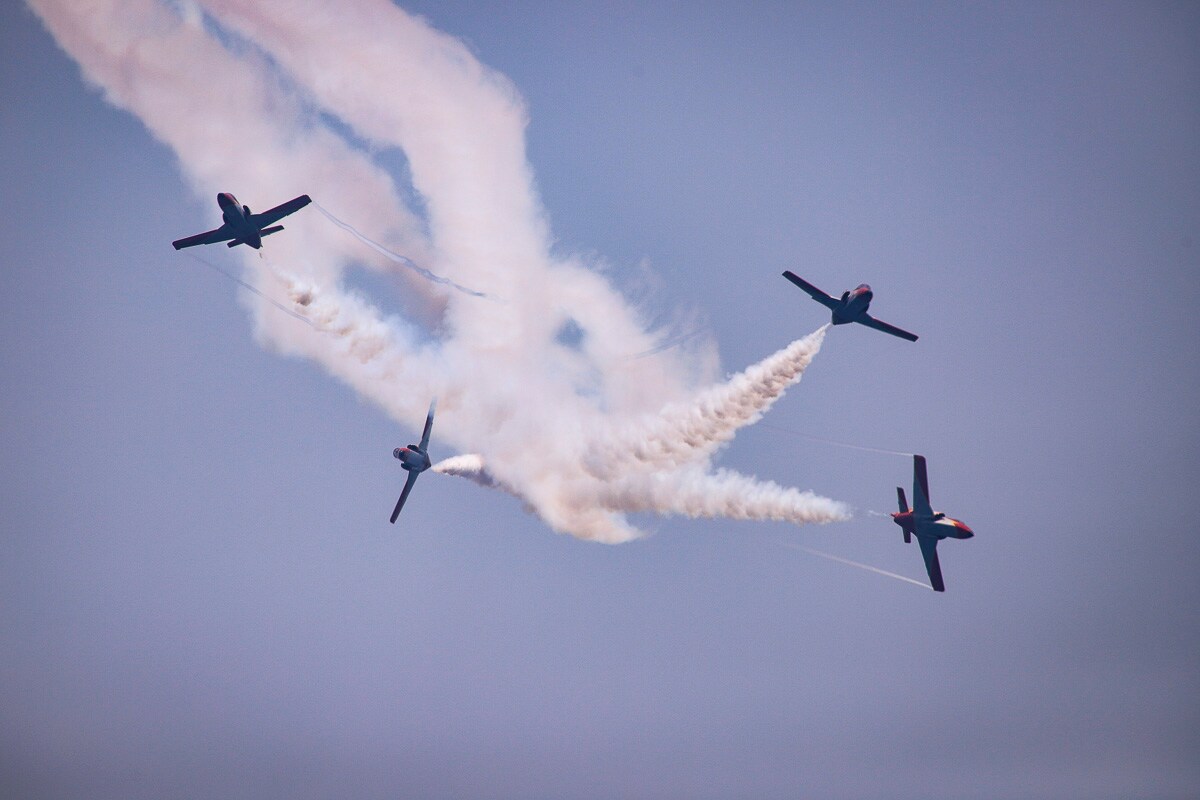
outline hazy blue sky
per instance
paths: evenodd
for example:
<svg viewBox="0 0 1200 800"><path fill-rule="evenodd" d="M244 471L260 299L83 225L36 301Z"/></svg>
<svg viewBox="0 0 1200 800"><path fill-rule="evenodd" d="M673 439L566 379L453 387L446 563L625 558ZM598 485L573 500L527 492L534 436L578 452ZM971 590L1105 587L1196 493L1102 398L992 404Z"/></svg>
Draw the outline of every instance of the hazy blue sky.
<svg viewBox="0 0 1200 800"><path fill-rule="evenodd" d="M853 326L832 331L802 383L720 456L720 464L847 501L865 513L833 527L644 518L654 536L614 548L555 534L511 497L438 475L422 478L397 529L385 522L403 478L390 450L413 435L314 366L260 348L236 287L168 245L212 220L183 182L173 156L131 116L107 105L24 6L0 4L0 509L0 794L20 798L305 797L688 798L1182 798L1200 795L1200 533L1197 529L1200 377L1200 12L1193 4L440 3L405 3L510 78L529 103L528 154L561 251L603 255L619 285L656 274L655 308L696 310L718 342L724 371L737 370L817 327L827 315L778 276L790 268L832 293L870 281L879 316L922 335L914 345ZM940 547L948 590L943 596L783 547L796 542L920 579L920 555L882 513L911 477L907 459L829 446L794 433L928 455L934 503L974 527L976 538ZM380 279L368 287L387 308L399 286Z"/></svg>

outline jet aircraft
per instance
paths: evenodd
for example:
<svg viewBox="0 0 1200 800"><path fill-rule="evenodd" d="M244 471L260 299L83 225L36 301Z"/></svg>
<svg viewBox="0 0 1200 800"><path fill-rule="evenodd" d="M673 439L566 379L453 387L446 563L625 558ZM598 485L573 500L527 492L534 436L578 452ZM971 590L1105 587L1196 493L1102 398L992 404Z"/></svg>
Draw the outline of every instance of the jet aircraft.
<svg viewBox="0 0 1200 800"><path fill-rule="evenodd" d="M401 494L390 519L391 523L395 523L419 474L430 468L431 462L427 452L434 416L436 404L436 397L430 405L420 444L411 444L403 448L395 448L393 453L394 457L400 460L403 468L409 473Z"/></svg>
<svg viewBox="0 0 1200 800"><path fill-rule="evenodd" d="M961 521L947 517L943 512L933 512L930 502L925 456L914 455L913 509L909 510L903 488L897 487L899 512L891 515L895 523L902 528L905 543L910 543L912 535L916 535L932 587L936 592L945 592L945 587L936 548L939 540L946 538L966 539L974 537L973 531Z"/></svg>
<svg viewBox="0 0 1200 800"><path fill-rule="evenodd" d="M784 271L783 276L804 291L812 298L832 311L832 324L838 325L856 322L892 335L912 341L916 341L918 336L870 316L867 311L874 294L868 284L861 284L852 291L843 292L840 299L836 299L810 284L790 271Z"/></svg>
<svg viewBox="0 0 1200 800"><path fill-rule="evenodd" d="M230 193L222 192L217 195L217 202L222 211L223 223L218 229L176 240L172 244L176 250L193 246L227 241L230 248L243 243L257 249L262 248L262 237L284 230L283 225L275 225L279 220L308 205L312 201L308 195L302 195L274 208L254 215L248 206L239 204L238 200Z"/></svg>

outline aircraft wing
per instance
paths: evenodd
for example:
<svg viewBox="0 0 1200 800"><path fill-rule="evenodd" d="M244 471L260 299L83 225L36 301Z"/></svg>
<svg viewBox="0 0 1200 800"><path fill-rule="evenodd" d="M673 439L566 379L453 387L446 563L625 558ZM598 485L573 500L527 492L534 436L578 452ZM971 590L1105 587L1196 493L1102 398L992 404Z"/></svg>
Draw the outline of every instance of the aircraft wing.
<svg viewBox="0 0 1200 800"><path fill-rule="evenodd" d="M930 537L918 536L918 541L932 588L938 592L945 592L945 587L936 550L938 540Z"/></svg>
<svg viewBox="0 0 1200 800"><path fill-rule="evenodd" d="M917 516L929 517L933 515L930 497L925 456L920 455L914 455L914 467L913 508Z"/></svg>
<svg viewBox="0 0 1200 800"><path fill-rule="evenodd" d="M310 197L305 194L266 211L250 215L250 221L261 229L268 226L308 205L311 201Z"/></svg>
<svg viewBox="0 0 1200 800"><path fill-rule="evenodd" d="M914 342L918 340L918 336L909 332L872 317L864 312L856 321L867 326L898 337Z"/></svg>
<svg viewBox="0 0 1200 800"><path fill-rule="evenodd" d="M390 519L391 523L394 524L399 515L416 480L420 473L416 471L410 471L404 487Z"/></svg>
<svg viewBox="0 0 1200 800"><path fill-rule="evenodd" d="M816 287L810 284L790 271L784 271L782 275L805 292L813 299L831 309L840 304L839 301L833 298Z"/></svg>
<svg viewBox="0 0 1200 800"><path fill-rule="evenodd" d="M419 447L422 451L426 451L429 443L436 405L436 399L435 397L430 406Z"/></svg>
<svg viewBox="0 0 1200 800"><path fill-rule="evenodd" d="M171 243L176 250L199 245L217 243L230 240L235 238L236 233L228 224L224 224L220 227L210 231L180 239Z"/></svg>

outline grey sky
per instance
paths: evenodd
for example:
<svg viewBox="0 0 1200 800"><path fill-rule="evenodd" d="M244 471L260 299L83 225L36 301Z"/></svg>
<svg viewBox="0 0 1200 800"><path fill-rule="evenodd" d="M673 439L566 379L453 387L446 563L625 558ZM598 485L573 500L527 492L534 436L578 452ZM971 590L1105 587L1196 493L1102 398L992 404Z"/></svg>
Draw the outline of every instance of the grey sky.
<svg viewBox="0 0 1200 800"><path fill-rule="evenodd" d="M805 378L764 420L793 432L929 455L934 504L970 523L977 538L941 547L948 592L942 596L779 546L789 540L919 578L920 557L889 521L868 515L820 530L773 524L643 519L655 536L613 548L554 534L512 498L433 474L422 479L397 530L385 522L403 477L390 453L412 435L313 365L261 349L233 285L168 246L207 220L167 151L132 117L106 105L25 7L0 9L0 290L7 303L0 319L0 503L0 783L12 797L1015 797L1184 798L1200 793L1199 590L1194 488L1200 476L1196 303L1200 296L1200 15L1188 4L760 4L440 3L405 5L471 45L482 61L510 77L529 103L528 153L561 250L599 253L631 288L654 274L653 309L693 309L712 329L726 372L742 368L820 325L824 312L778 276L790 268L832 293L870 281L879 316L922 335L915 346L862 329L832 331ZM844 450L760 425L741 434L719 463L885 513L911 474L905 458ZM386 308L401 287L379 280L368 287Z"/></svg>

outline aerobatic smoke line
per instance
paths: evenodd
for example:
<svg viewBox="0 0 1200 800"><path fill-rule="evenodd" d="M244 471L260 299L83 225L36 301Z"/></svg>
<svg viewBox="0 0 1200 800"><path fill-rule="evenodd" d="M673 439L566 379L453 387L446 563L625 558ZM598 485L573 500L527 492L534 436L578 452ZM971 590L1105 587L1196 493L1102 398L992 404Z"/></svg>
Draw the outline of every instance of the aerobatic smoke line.
<svg viewBox="0 0 1200 800"><path fill-rule="evenodd" d="M864 446L847 443L808 434L768 423L761 422L762 427L796 436L824 444L862 451L901 456L911 458L914 454L898 451Z"/></svg>
<svg viewBox="0 0 1200 800"><path fill-rule="evenodd" d="M636 472L602 484L597 493L592 482L582 483L578 489L586 495L586 504L621 512L652 512L662 514L676 514L693 518L718 518L783 521L799 525L847 521L851 516L849 508L841 502L762 481L727 470L709 473L697 468L661 473ZM501 489L529 502L520 492L498 480L488 470L483 458L477 453L447 458L431 467L435 472L465 478L481 486Z"/></svg>
<svg viewBox="0 0 1200 800"><path fill-rule="evenodd" d="M801 379L804 371L819 351L827 329L826 324L813 333L791 344L724 382L711 387L687 402L669 404L655 415L645 417L614 436L604 439L588 456L588 467L599 476L611 476L632 462L662 467L678 466L711 457L721 446L732 440L738 429L754 423L793 385Z"/></svg>
<svg viewBox="0 0 1200 800"><path fill-rule="evenodd" d="M88 4L28 0L47 28L109 102L137 116L155 138L172 148L187 181L213 214L210 197L231 187L254 199L312 193L414 259L409 259L369 241L318 206L334 225L290 224L263 260L246 253L242 284L252 291L257 338L282 354L309 358L407 428L420 423L432 395L442 398L434 447L478 454L478 463L442 465L443 471L513 492L552 529L589 540L616 544L643 535L624 515L632 511L822 523L846 518L846 508L834 501L710 466L711 457L743 426L753 422L797 379L819 348L824 329L720 384L697 391L718 373L713 348L663 350L638 309L587 258L555 256L554 240L526 156L527 108L510 81L480 63L468 47L385 0L259 0L253 4L230 0L110 0ZM454 284L453 293L413 280L406 315L390 314L340 281L365 243L408 272L419 262L496 295L500 287L515 287L503 302L474 303L483 293ZM407 167L401 180L379 167L374 153L392 146L402 152ZM287 297L316 331L284 323L272 297ZM419 214L403 202L415 193L421 201ZM578 331L575 344L564 343L563 331Z"/></svg>
<svg viewBox="0 0 1200 800"><path fill-rule="evenodd" d="M599 498L603 506L624 511L678 514L690 517L785 521L799 525L847 521L852 515L845 504L807 492L791 489L726 470L709 473L697 468L661 473L633 473L605 483Z"/></svg>
<svg viewBox="0 0 1200 800"><path fill-rule="evenodd" d="M279 310L311 327L315 327L313 321L280 303L267 295L262 291L202 257L189 251L187 255L208 267L264 300Z"/></svg>
<svg viewBox="0 0 1200 800"><path fill-rule="evenodd" d="M790 543L776 541L780 546L801 551L809 554L854 567L870 572L892 578L927 589L932 590L930 585L917 580L872 566L803 546Z"/></svg>
<svg viewBox="0 0 1200 800"><path fill-rule="evenodd" d="M338 218L314 200L313 204L327 219L340 228L354 236L363 243L390 260L406 267L427 280L436 284L449 286L467 295L482 298L489 298L487 294L463 286L447 278L438 275L429 270L419 266L409 258L394 252L366 236L349 224Z"/></svg>

